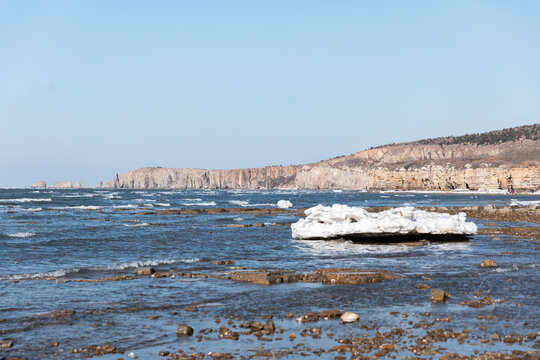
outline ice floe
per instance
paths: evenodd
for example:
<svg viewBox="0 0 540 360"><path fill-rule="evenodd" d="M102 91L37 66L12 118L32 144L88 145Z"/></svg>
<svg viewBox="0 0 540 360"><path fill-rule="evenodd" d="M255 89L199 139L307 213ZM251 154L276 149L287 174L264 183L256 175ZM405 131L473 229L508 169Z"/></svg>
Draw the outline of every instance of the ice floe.
<svg viewBox="0 0 540 360"><path fill-rule="evenodd" d="M288 200L279 200L277 203L277 207L280 208L285 209L289 208L293 206L292 202L291 202Z"/></svg>
<svg viewBox="0 0 540 360"><path fill-rule="evenodd" d="M360 236L428 234L439 235L451 234L456 235L473 235L477 233L477 226L471 222L466 222L466 213L460 213L456 215L428 212L410 207L399 207L375 213L369 212L362 208L336 204L331 206L318 205L305 210L306 217L291 225L293 237L297 239L319 239L336 238L355 235Z"/></svg>

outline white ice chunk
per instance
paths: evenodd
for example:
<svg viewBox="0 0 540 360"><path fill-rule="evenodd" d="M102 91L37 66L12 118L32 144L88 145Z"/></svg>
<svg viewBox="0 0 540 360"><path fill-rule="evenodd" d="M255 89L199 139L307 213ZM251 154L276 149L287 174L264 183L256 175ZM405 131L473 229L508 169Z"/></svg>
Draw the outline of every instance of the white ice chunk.
<svg viewBox="0 0 540 360"><path fill-rule="evenodd" d="M291 202L288 200L279 200L277 203L277 207L285 209L289 208L293 206L292 202Z"/></svg>
<svg viewBox="0 0 540 360"><path fill-rule="evenodd" d="M375 213L369 212L362 208L338 204L330 206L319 205L305 210L306 217L291 225L293 237L297 239L315 239L334 238L349 235L368 235L393 234L397 235L418 234L440 234L473 235L477 233L477 226L471 222L467 222L465 212L454 215L416 210L411 207L399 207Z"/></svg>

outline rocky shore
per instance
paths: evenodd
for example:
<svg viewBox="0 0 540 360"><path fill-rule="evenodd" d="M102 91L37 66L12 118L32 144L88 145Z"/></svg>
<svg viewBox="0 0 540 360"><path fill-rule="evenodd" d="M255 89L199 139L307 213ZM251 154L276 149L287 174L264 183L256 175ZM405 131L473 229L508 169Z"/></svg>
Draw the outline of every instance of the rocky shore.
<svg viewBox="0 0 540 360"><path fill-rule="evenodd" d="M35 277L7 281L14 286L25 286L28 281L49 283L60 291L70 286L96 286L107 283L152 287L173 286L186 283L203 288L217 281L232 287L243 283L253 289L236 296L246 296L251 292L276 296L276 289L299 285L321 285L333 289L346 288L360 297L369 292L369 297L384 304L383 311L375 316L360 315L347 303L331 297L319 299L302 296L310 288L300 288L291 292L292 305L270 313L264 308L255 307L249 313L234 307L219 315L213 310L229 300L202 301L193 298L177 305L136 301L126 304L95 308L91 304L76 309L62 308L28 317L25 321L34 329L64 326L82 322L98 333L117 326L121 313L136 316L149 328L157 327L156 338L176 335L177 343L164 345L155 344L143 354L127 349L121 341L95 343L74 347L64 346L65 338L50 338L46 344L22 343L13 336L26 330L10 324L15 320L0 316L0 359L55 358L86 358L106 355L121 359L137 358L178 359L265 359L288 358L357 359L396 358L481 359L540 359L540 329L531 329L527 322L514 324L507 309L523 307L515 298L520 269L511 276L489 270L501 268L499 264L513 255L506 252L491 259L480 255L474 260L478 279L473 286L448 287L437 274L422 273L408 274L391 273L383 269L343 268L327 268L308 271L244 266L238 259L208 259L199 261L201 271L177 270L174 266L138 267L122 274L93 278L77 274ZM525 244L531 252L540 252L540 206L469 206L465 207L423 207L424 210L455 214L463 211L480 225L479 234L495 246L503 242ZM303 216L303 209L255 208L202 208L198 209L171 209L156 211L119 210L126 219L164 217L216 216L226 214L242 214L272 216L287 214ZM402 296L413 297L418 305L404 312ZM390 246L420 247L430 244L427 239ZM482 285L482 279L502 277L494 289ZM266 226L262 223L244 231L258 231ZM369 208L373 212L384 211L385 207ZM89 208L88 213L104 214Z"/></svg>

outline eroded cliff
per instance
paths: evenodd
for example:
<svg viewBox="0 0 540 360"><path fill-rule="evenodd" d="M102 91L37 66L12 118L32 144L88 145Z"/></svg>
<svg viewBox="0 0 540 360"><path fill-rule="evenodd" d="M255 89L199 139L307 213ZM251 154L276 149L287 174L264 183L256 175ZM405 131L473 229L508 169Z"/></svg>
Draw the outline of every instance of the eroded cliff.
<svg viewBox="0 0 540 360"><path fill-rule="evenodd" d="M261 189L284 188L313 189L415 190L490 189L513 189L517 191L538 191L540 187L540 124L475 135L476 141L468 140L472 135L425 140L412 143L383 146L349 155L305 165L223 170L189 169L183 168L142 168L117 175L104 186L111 188L169 188L192 189ZM499 132L503 135L492 135Z"/></svg>

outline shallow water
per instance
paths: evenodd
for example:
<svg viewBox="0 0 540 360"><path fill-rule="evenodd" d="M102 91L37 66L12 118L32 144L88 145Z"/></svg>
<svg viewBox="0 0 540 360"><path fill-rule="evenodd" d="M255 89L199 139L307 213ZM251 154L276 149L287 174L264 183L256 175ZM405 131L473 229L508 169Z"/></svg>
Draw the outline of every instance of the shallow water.
<svg viewBox="0 0 540 360"><path fill-rule="evenodd" d="M92 344L112 344L142 358L157 358L158 351L194 347L198 352L225 351L246 356L259 346L274 349L290 347L289 332L299 333L306 325L283 319L283 314L292 311L295 315L334 308L358 313L362 323L389 329L419 321L421 312L430 312L433 319L451 316L451 322L439 324L443 328L452 327L457 330L488 325L477 333L488 338L492 333L521 335L540 331L538 272L540 257L531 241L516 242L506 236L497 241L488 236L475 236L469 242L432 244L418 247L399 245L362 245L343 240L325 241L300 241L292 239L290 227L269 225L297 221L295 215L257 216L245 214L199 215L137 215L139 211L178 208L221 207L274 207L278 200L290 200L295 208L337 203L360 206L439 206L510 205L514 199L525 202L538 201L538 196L458 194L386 193L296 191L210 191L152 190L57 190L3 189L0 195L0 340L13 340L13 348L0 351L0 356L20 356L32 358L74 358L69 350ZM205 273L226 272L225 266L210 264L208 260L234 260L236 266L309 272L321 268L367 268L384 269L402 276L397 280L365 285L334 286L302 283L261 286L216 279L141 278L134 280L87 283L27 279L50 276L65 279L87 279L132 274L136 267L153 266L157 269ZM197 330L210 327L219 328L213 318L239 317L244 321L258 320L264 314L273 314L275 323L287 329L280 340L262 343L252 336L238 342L227 340L197 342L195 338L178 339L175 334L176 324L186 322ZM321 339L306 338L306 346L328 348L338 344L323 334L330 331L338 337L357 336L362 332L357 324L341 325L336 322L320 322L315 325L324 328ZM530 349L534 342L519 344L459 344L448 341L443 346L450 351L469 355L474 348L481 351ZM420 282L448 290L453 298L446 304L431 304L428 290L416 290L412 285ZM473 290L496 299L509 299L504 304L477 309L458 304L473 299ZM42 314L73 308L74 315L63 318L50 318ZM240 223L267 223L265 227L231 228L222 226ZM497 260L498 268L479 268L478 263L486 258ZM494 315L498 321L477 320L478 315ZM200 304L198 312L183 311L184 306ZM388 314L395 311L409 313L409 318ZM60 342L59 347L46 347L47 342ZM322 354L320 358L333 358L334 354ZM420 280L422 275L429 275L430 281ZM102 357L119 358L117 354Z"/></svg>

